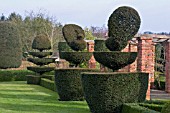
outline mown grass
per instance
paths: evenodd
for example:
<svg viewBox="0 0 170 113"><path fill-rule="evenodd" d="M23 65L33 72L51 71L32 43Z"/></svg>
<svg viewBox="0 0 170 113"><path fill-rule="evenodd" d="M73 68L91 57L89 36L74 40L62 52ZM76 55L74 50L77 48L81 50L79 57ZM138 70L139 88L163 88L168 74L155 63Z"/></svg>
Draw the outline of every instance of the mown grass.
<svg viewBox="0 0 170 113"><path fill-rule="evenodd" d="M21 81L23 82L13 81L15 82L1 82L0 85L0 113L90 113L89 109L86 102L84 101L58 101L59 98L57 93L47 89L40 86L34 85L27 85L26 82Z"/></svg>

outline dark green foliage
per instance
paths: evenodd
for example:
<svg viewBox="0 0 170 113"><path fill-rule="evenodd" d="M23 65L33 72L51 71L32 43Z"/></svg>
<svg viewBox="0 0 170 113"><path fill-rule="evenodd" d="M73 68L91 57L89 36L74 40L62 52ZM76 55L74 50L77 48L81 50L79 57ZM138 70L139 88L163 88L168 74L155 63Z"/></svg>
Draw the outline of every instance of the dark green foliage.
<svg viewBox="0 0 170 113"><path fill-rule="evenodd" d="M137 56L137 53L135 52L126 52L114 51L112 52L93 52L94 58L95 56L96 61L104 65L105 66L106 66L114 71L124 67L129 64L133 63L135 60Z"/></svg>
<svg viewBox="0 0 170 113"><path fill-rule="evenodd" d="M39 85L41 80L41 76L29 75L27 75L27 84L30 84Z"/></svg>
<svg viewBox="0 0 170 113"><path fill-rule="evenodd" d="M46 57L53 54L51 53L53 52L29 52L29 54L35 57L41 58Z"/></svg>
<svg viewBox="0 0 170 113"><path fill-rule="evenodd" d="M49 39L46 35L44 35L40 34L42 35L37 35L34 39L32 45L33 50L34 49L38 49L40 51L47 50L51 49L51 43Z"/></svg>
<svg viewBox="0 0 170 113"><path fill-rule="evenodd" d="M56 74L51 72L55 72L53 71L49 72L48 74L52 74L51 73L54 75L48 75L47 76L47 72L46 75L43 75L43 78L53 81L54 81L55 76L53 76Z"/></svg>
<svg viewBox="0 0 170 113"><path fill-rule="evenodd" d="M53 79L53 81L45 78L41 78L40 85L44 87L53 91L56 91L56 87L54 81Z"/></svg>
<svg viewBox="0 0 170 113"><path fill-rule="evenodd" d="M123 6L118 8L113 12L109 18L108 23L108 28L109 32L108 33L109 37L107 41L106 42L106 46L112 51L119 51L126 47L128 41L131 40L138 31L140 27L140 23L141 23L140 17L138 13L135 9L131 8L132 7Z"/></svg>
<svg viewBox="0 0 170 113"><path fill-rule="evenodd" d="M35 63L33 64L40 65L41 66L51 64L49 63L54 63L55 61L55 59L53 58L28 58L27 60L30 62Z"/></svg>
<svg viewBox="0 0 170 113"><path fill-rule="evenodd" d="M63 58L71 63L75 64L77 66L82 63L85 62L87 62L89 59L90 61L90 59L92 55L92 53L90 52L62 52L59 54L61 54Z"/></svg>
<svg viewBox="0 0 170 113"><path fill-rule="evenodd" d="M106 47L105 43L105 39L96 39L94 40L95 44L94 47L94 51L105 51L105 52L110 50Z"/></svg>
<svg viewBox="0 0 170 113"><path fill-rule="evenodd" d="M0 67L1 69L12 68L16 68L20 66L21 65L22 55L22 49L21 40L18 34L18 32L14 24L11 23L6 21L2 21L1 23L0 21L0 60L1 58L0 63Z"/></svg>
<svg viewBox="0 0 170 113"><path fill-rule="evenodd" d="M32 71L41 75L47 72L53 71L54 69L54 67L48 67L44 66L40 67L34 66L36 67L27 67L27 69Z"/></svg>
<svg viewBox="0 0 170 113"><path fill-rule="evenodd" d="M60 100L64 101L77 100L83 100L84 98L83 89L82 91L81 76L81 72L85 72L96 71L98 70L85 68L84 69L82 68L69 68L67 69L56 69L55 72L55 81L57 89L60 99Z"/></svg>
<svg viewBox="0 0 170 113"><path fill-rule="evenodd" d="M162 109L161 113L170 113L170 102L169 102L167 103L166 103L164 107Z"/></svg>
<svg viewBox="0 0 170 113"><path fill-rule="evenodd" d="M162 109L164 105L155 104L143 103L139 103L139 105L144 107L147 108L148 108L155 111L161 112Z"/></svg>
<svg viewBox="0 0 170 113"><path fill-rule="evenodd" d="M150 109L137 105L139 104L133 103L126 103L128 104L123 104L122 111L121 113L161 113L153 110L151 110Z"/></svg>
<svg viewBox="0 0 170 113"><path fill-rule="evenodd" d="M33 72L26 70L0 70L0 81L25 81L26 79L26 75L31 74L33 74Z"/></svg>
<svg viewBox="0 0 170 113"><path fill-rule="evenodd" d="M85 35L84 31L80 26L73 24L68 24L64 26L62 30L63 34L64 37L66 41L71 48L76 51L81 51L85 49L86 47L86 42L84 41Z"/></svg>
<svg viewBox="0 0 170 113"><path fill-rule="evenodd" d="M73 51L67 43L68 42L59 42L58 45L59 55L62 60L63 58L63 57L61 53L63 51Z"/></svg>
<svg viewBox="0 0 170 113"><path fill-rule="evenodd" d="M90 109L92 113L121 113L121 107L123 103L130 103L141 102L145 101L146 96L146 92L148 88L148 77L149 79L148 73L122 73L118 72L106 73L89 72L87 73L83 73L82 76L82 81L83 89L85 93L85 97Z"/></svg>

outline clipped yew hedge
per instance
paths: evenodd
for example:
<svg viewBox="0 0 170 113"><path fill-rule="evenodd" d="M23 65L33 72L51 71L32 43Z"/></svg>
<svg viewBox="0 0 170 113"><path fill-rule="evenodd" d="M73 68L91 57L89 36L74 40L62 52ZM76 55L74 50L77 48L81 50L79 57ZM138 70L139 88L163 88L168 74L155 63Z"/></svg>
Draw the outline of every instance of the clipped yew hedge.
<svg viewBox="0 0 170 113"><path fill-rule="evenodd" d="M21 40L18 34L19 34L15 25L10 22L6 21L1 21L0 24L0 67L1 69L12 68L16 68L20 66L21 65L22 57L22 49Z"/></svg>
<svg viewBox="0 0 170 113"><path fill-rule="evenodd" d="M54 91L56 91L56 86L54 80L50 80L46 78L41 78L40 84L41 86L51 90Z"/></svg>
<svg viewBox="0 0 170 113"><path fill-rule="evenodd" d="M121 113L121 107L123 103L130 103L141 102L145 101L147 89L148 89L148 77L149 79L148 73L143 73L139 72L133 73L122 73L118 72L106 73L88 72L86 73L82 73L82 79L83 89L85 92L85 98L87 102L92 113Z"/></svg>
<svg viewBox="0 0 170 113"><path fill-rule="evenodd" d="M160 113L160 112L149 109L145 107L140 106L136 103L126 103L128 104L123 104L122 111L121 113Z"/></svg>
<svg viewBox="0 0 170 113"><path fill-rule="evenodd" d="M64 51L60 53L65 60L69 61L69 62L77 65L82 63L85 62L89 61L93 53L91 52L64 52Z"/></svg>
<svg viewBox="0 0 170 113"><path fill-rule="evenodd" d="M69 68L67 69L55 69L55 81L57 90L61 101L65 101L80 100L84 100L84 95L82 87L81 76L81 72L86 72L99 71L95 69L81 68Z"/></svg>
<svg viewBox="0 0 170 113"><path fill-rule="evenodd" d="M93 52L94 58L95 56L96 61L113 70L114 71L124 67L129 64L133 63L136 59L137 55L137 52L126 52L115 51L111 52Z"/></svg>

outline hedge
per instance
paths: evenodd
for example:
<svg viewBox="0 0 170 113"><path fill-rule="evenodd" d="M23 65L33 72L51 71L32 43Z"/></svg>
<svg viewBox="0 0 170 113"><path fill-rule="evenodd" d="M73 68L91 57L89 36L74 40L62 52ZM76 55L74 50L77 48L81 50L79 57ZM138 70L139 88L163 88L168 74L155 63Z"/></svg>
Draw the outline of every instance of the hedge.
<svg viewBox="0 0 170 113"><path fill-rule="evenodd" d="M81 68L69 68L67 69L55 69L55 80L56 86L60 99L60 100L64 101L77 100L84 100L84 96L82 87L81 76L81 72L97 71L99 71L95 69Z"/></svg>
<svg viewBox="0 0 170 113"><path fill-rule="evenodd" d="M108 73L86 72L87 73L82 73L82 80L83 88L85 95L86 100L92 113L120 113L122 103L130 103L141 102L145 101L146 96L146 92L148 88L148 73L124 73L116 72Z"/></svg>
<svg viewBox="0 0 170 113"><path fill-rule="evenodd" d="M45 78L41 78L40 85L44 87L53 91L56 91L56 86L54 80L50 80Z"/></svg>
<svg viewBox="0 0 170 113"><path fill-rule="evenodd" d="M21 37L19 37L18 32L15 25L10 22L6 21L1 21L0 24L0 69L12 68L16 68L20 66L21 65L22 57L22 50Z"/></svg>
<svg viewBox="0 0 170 113"><path fill-rule="evenodd" d="M136 59L137 56L137 52L124 52L118 51L115 51L111 52L93 52L94 58L95 56L96 61L113 70L114 71L122 68L128 65L129 64L133 63Z"/></svg>
<svg viewBox="0 0 170 113"><path fill-rule="evenodd" d="M128 104L123 104L122 111L121 113L161 113L144 107L140 106L136 103L126 103Z"/></svg>
<svg viewBox="0 0 170 113"><path fill-rule="evenodd" d="M164 105L156 104L152 104L144 103L140 103L139 105L144 107L147 108L152 109L150 110L155 110L156 111L161 112L162 109Z"/></svg>
<svg viewBox="0 0 170 113"><path fill-rule="evenodd" d="M26 75L35 74L33 72L26 70L0 70L0 81L26 81Z"/></svg>

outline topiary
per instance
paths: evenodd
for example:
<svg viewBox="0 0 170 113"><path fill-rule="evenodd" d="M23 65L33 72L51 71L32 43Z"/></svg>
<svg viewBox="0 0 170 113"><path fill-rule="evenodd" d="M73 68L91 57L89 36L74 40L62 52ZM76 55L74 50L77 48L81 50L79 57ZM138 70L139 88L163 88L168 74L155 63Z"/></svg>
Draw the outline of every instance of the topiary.
<svg viewBox="0 0 170 113"><path fill-rule="evenodd" d="M73 24L68 24L64 26L62 30L64 38L68 44L73 50L77 51L81 51L85 49L86 47L86 42L84 41L85 35L84 31L80 26Z"/></svg>
<svg viewBox="0 0 170 113"><path fill-rule="evenodd" d="M20 66L21 65L22 57L22 47L21 40L18 34L17 27L16 29L15 25L10 22L6 21L1 21L0 24L0 60L1 58L0 63L0 68L4 69L9 68L16 68Z"/></svg>
<svg viewBox="0 0 170 113"><path fill-rule="evenodd" d="M51 52L43 52L43 50L49 50L51 47L51 43L49 39L46 35L44 35L40 34L42 35L37 35L34 39L32 44L32 48L34 49L38 49L40 51L38 52L30 52L28 53L34 57L29 57L27 60L37 65L39 66L37 66L27 67L27 69L32 71L36 73L36 77L35 75L28 75L27 78L27 83L30 84L40 84L40 82L41 78L44 73L49 72L55 69L53 68L55 67L44 66L50 64L50 63L54 63L56 59L47 57L53 53Z"/></svg>
<svg viewBox="0 0 170 113"><path fill-rule="evenodd" d="M32 45L33 50L34 49L38 49L40 51L47 50L51 49L51 43L48 37L45 35L39 34L41 35L37 35L34 39Z"/></svg>
<svg viewBox="0 0 170 113"><path fill-rule="evenodd" d="M140 23L141 23L140 17L138 13L135 9L131 8L132 7L123 6L118 8L113 12L109 18L108 23L108 28L109 32L108 33L109 37L106 42L106 46L112 51L119 51L126 47L128 41L131 40L138 31L140 27Z"/></svg>
<svg viewBox="0 0 170 113"><path fill-rule="evenodd" d="M122 49L125 48L128 43L129 40L132 39L137 32L140 26L140 17L135 9L134 9L130 7L124 6L116 9L110 16L108 21L109 37L105 42L106 47L111 51L109 51L102 45L103 48L97 49L93 53L94 56L96 60L97 61L107 67L113 70L113 72L102 72L99 73L91 72L82 73L82 82L86 100L92 113L121 113L121 108L123 103L130 103L141 102L145 101L148 84L149 74L147 73L142 73L138 72L134 73L118 72L114 72L115 71L128 65L132 63L136 60L137 54L137 52L121 52ZM96 47L94 48L98 48L100 47Z"/></svg>

